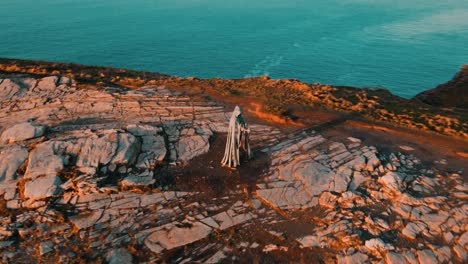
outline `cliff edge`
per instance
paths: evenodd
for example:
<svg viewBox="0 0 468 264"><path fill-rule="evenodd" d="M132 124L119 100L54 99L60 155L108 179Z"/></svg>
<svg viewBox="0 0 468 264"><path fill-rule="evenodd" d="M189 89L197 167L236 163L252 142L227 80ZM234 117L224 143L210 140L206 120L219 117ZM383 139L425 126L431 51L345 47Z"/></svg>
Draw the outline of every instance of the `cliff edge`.
<svg viewBox="0 0 468 264"><path fill-rule="evenodd" d="M465 65L461 67L461 70L454 77L454 78L446 83L440 85L433 89L422 92L415 96L414 99L419 100L425 103L433 106L442 107L453 107L466 110L468 109L468 65Z"/></svg>

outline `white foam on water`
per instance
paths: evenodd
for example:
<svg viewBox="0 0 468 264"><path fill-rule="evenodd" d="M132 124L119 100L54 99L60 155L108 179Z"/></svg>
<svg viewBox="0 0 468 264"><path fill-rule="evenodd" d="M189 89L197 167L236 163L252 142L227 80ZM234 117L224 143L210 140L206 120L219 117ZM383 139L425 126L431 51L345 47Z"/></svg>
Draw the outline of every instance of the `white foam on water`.
<svg viewBox="0 0 468 264"><path fill-rule="evenodd" d="M270 75L270 71L271 69L280 65L283 59L283 56L278 55L274 55L272 56L268 56L264 59L255 65L251 71L247 74L245 75L246 79L247 77L264 76L268 76Z"/></svg>
<svg viewBox="0 0 468 264"><path fill-rule="evenodd" d="M434 14L421 17L417 19L405 21L399 21L374 28L370 31L377 32L382 32L394 37L405 39L424 35L440 33L453 34L453 33L468 32L468 9L464 9L460 10L456 9L457 10L449 10Z"/></svg>

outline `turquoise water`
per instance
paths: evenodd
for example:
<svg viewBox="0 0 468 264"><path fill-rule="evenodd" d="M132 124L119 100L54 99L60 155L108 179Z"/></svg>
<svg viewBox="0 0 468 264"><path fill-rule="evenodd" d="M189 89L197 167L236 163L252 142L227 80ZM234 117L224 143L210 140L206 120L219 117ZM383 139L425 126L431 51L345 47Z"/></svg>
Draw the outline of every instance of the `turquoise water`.
<svg viewBox="0 0 468 264"><path fill-rule="evenodd" d="M268 75L274 78L295 78L303 81L356 86L383 86L401 96L410 97L421 91L447 81L456 73L462 64L468 63L468 0L280 0L0 0L0 57L25 58L110 66L153 71L180 76L239 78L249 76Z"/></svg>

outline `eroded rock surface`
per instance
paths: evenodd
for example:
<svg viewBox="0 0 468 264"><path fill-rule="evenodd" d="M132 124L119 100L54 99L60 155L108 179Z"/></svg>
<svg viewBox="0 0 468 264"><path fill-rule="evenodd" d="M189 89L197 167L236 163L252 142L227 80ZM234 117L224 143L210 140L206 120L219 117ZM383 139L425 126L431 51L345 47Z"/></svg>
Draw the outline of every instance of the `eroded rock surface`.
<svg viewBox="0 0 468 264"><path fill-rule="evenodd" d="M0 158L0 193L2 210L0 214L0 262L30 262L37 259L49 263L99 262L120 263L140 262L205 263L256 261L264 263L280 262L333 263L462 263L467 261L468 234L467 229L468 189L461 172L454 169L444 171L436 170L412 154L413 148L405 147L394 153L363 144L361 139L346 136L334 141L309 129L287 133L270 126L250 123L256 160L244 162L239 171L249 173L236 180L229 169L218 170L220 158L211 153L219 151L213 144L226 132L229 114L222 106L200 97L181 95L162 86L148 86L132 90L114 87L84 87L67 78L54 76L37 79L12 75L0 83L0 115L1 133ZM187 185L163 184L167 176L183 168L195 181ZM220 188L216 195L206 188ZM211 184L204 189L197 185L201 183ZM265 162L262 166L249 168L260 162Z"/></svg>
<svg viewBox="0 0 468 264"><path fill-rule="evenodd" d="M256 193L259 199L268 206L293 218L301 211L316 208L323 208L324 216L312 218L316 227L297 240L304 248L347 248L346 254L338 254L337 259L338 263L356 263L385 261L387 263L443 263L447 261L466 261L466 246L458 255L456 251L464 247L467 221L467 200L461 199L456 190L467 191L467 186L460 174L456 173L438 174L424 168L419 160L412 155L379 153L376 147L364 146L354 140L349 139L343 142L332 142L312 132L294 136L276 145L262 150L271 154L273 160L263 182L259 183ZM455 241L452 236L455 231L461 237ZM442 237L446 237L444 241L432 242Z"/></svg>

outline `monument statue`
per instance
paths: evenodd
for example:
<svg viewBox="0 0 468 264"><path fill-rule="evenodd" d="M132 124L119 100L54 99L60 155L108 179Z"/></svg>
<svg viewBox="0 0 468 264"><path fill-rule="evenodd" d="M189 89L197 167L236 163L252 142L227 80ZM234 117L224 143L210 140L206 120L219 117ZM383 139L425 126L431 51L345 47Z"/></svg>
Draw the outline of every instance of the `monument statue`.
<svg viewBox="0 0 468 264"><path fill-rule="evenodd" d="M250 149L249 140L250 130L247 123L243 117L241 109L237 105L234 110L230 119L227 138L225 151L224 156L221 162L223 166L234 168L240 165L240 151L241 147L244 151L248 159L252 158Z"/></svg>

